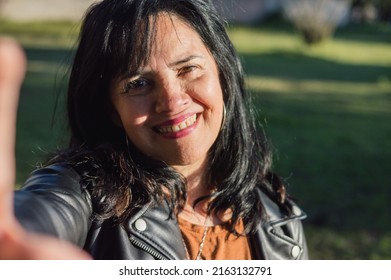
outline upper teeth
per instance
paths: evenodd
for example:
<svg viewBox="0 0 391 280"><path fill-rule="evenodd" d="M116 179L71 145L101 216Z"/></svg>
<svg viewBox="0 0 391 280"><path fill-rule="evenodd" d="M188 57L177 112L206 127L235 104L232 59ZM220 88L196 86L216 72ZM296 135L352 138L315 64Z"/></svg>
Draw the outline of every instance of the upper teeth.
<svg viewBox="0 0 391 280"><path fill-rule="evenodd" d="M179 123L171 126L163 126L158 128L158 131L161 133L167 133L178 132L192 125L196 122L197 117L198 116L194 115Z"/></svg>

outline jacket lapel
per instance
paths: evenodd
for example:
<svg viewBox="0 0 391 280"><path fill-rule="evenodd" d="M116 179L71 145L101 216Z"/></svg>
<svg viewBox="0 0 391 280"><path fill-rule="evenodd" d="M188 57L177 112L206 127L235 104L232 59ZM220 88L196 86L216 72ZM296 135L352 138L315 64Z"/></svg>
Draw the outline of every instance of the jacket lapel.
<svg viewBox="0 0 391 280"><path fill-rule="evenodd" d="M146 246L150 250L161 255L161 258L168 259L186 259L186 253L181 233L177 221L175 217L169 217L169 210L167 202L165 201L158 205L154 205L151 203L145 206L132 217L124 224L126 230L130 236L131 241L138 242L140 246Z"/></svg>
<svg viewBox="0 0 391 280"><path fill-rule="evenodd" d="M270 260L277 259L304 259L309 257L306 254L306 248L305 239L302 233L300 220L305 218L306 214L299 209L293 202L290 202L292 208L292 212L289 216L281 213L281 211L275 203L266 195L260 190L258 190L259 199L261 199L266 218L258 225L256 233L250 238L251 247L254 259L266 259Z"/></svg>

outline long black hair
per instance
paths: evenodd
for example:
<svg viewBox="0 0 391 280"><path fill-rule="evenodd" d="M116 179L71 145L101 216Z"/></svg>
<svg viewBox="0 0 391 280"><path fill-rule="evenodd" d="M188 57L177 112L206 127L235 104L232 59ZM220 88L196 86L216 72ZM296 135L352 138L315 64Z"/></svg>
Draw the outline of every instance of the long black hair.
<svg viewBox="0 0 391 280"><path fill-rule="evenodd" d="M233 231L239 219L244 219L247 232L253 229L261 218L262 207L254 189L260 188L283 206L284 188L279 180L271 171L271 157L265 136L257 127L246 96L242 67L236 51L225 30L225 24L208 0L104 0L91 6L85 15L69 81L67 106L71 136L69 148L56 157L55 161L64 160L71 161L77 170L79 169L92 196L96 213L102 218L116 217L122 220L147 202L168 199L173 214L182 208L186 200L186 180L163 162L150 159L137 150L131 143L127 143L124 130L115 125L110 118L109 83L113 79L139 67L148 61L155 30L154 26L157 16L162 13L179 17L197 32L217 63L226 111L226 118L220 134L209 152L207 178L209 185L218 187L213 194L209 208L209 212L223 212L229 209L233 213L229 228ZM162 185L170 191L170 195L165 194L162 190Z"/></svg>

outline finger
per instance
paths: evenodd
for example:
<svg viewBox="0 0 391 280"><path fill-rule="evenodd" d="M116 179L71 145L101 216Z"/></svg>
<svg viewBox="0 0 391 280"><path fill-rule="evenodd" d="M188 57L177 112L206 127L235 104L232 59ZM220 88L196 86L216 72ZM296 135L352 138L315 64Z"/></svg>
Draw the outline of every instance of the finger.
<svg viewBox="0 0 391 280"><path fill-rule="evenodd" d="M12 216L12 193L14 185L15 175L15 139L16 123L17 107L20 88L23 80L26 67L26 60L24 52L17 42L9 38L0 38L0 225L7 222Z"/></svg>

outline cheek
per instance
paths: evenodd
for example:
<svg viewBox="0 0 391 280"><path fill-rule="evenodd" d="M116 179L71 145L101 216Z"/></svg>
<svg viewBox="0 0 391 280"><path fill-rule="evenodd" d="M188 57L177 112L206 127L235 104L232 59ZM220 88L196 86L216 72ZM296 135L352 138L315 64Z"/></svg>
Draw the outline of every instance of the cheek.
<svg viewBox="0 0 391 280"><path fill-rule="evenodd" d="M120 108L120 116L123 128L127 135L129 140L139 149L144 152L143 145L146 142L148 133L147 134L145 129L148 118L148 114L146 112L143 108L135 106L128 106L125 108Z"/></svg>
<svg viewBox="0 0 391 280"><path fill-rule="evenodd" d="M143 125L146 121L150 111L150 107L149 103L145 100L124 100L120 103L116 103L115 107L118 114L124 127L132 127L139 126Z"/></svg>
<svg viewBox="0 0 391 280"><path fill-rule="evenodd" d="M206 79L201 81L193 87L194 93L193 98L203 105L205 107L210 109L220 111L220 107L223 108L223 96L221 87L218 78L212 78Z"/></svg>
<svg viewBox="0 0 391 280"><path fill-rule="evenodd" d="M136 115L131 113L126 113L121 116L121 120L123 124L124 127L132 128L136 127L140 127L143 126L147 119L147 117L140 114Z"/></svg>
<svg viewBox="0 0 391 280"><path fill-rule="evenodd" d="M222 90L219 82L215 82L210 85L208 93L208 98L211 110L211 120L210 120L213 124L213 128L217 130L218 131L220 131L223 117L223 111L224 103Z"/></svg>

